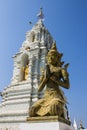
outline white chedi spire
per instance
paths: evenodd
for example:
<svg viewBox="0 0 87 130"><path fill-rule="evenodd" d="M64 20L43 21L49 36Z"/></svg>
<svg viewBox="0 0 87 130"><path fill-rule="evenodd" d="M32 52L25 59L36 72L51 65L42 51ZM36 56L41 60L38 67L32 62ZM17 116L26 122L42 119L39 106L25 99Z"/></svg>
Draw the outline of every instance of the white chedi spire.
<svg viewBox="0 0 87 130"><path fill-rule="evenodd" d="M80 120L80 129L79 127L80 130L83 129L87 130L87 129L84 128L82 120Z"/></svg>
<svg viewBox="0 0 87 130"><path fill-rule="evenodd" d="M44 16L42 9L43 8L41 8L39 13L37 14L38 20L36 24L34 25L33 26L31 30L27 31L26 35L26 39L25 40L22 44L22 47L20 48L20 52L29 51L27 50L34 49L39 47L43 47L43 46L47 48L48 51L51 47L53 42L53 40L52 36L48 30L45 26L43 22ZM32 24L31 21L30 24Z"/></svg>
<svg viewBox="0 0 87 130"><path fill-rule="evenodd" d="M78 130L78 128L75 118L74 121L73 126L75 130Z"/></svg>

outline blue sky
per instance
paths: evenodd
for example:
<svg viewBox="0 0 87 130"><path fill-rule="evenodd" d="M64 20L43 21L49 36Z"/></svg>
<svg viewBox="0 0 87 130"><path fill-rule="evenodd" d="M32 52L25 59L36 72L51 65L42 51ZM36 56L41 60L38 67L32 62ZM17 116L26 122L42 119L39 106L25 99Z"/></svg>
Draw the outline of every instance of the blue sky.
<svg viewBox="0 0 87 130"><path fill-rule="evenodd" d="M45 16L45 20L44 23L52 35L54 39L57 43L57 47L59 51L64 53L63 59L66 63L69 62L70 64L68 71L69 71L71 88L68 90L64 90L65 94L67 97L69 104L68 106L72 120L75 117L78 123L81 119L86 127L87 125L87 73L87 60L86 55L87 57L87 0L42 0L0 0L0 91L3 91L4 88L9 85L12 77L13 69L13 61L12 56L18 52L20 47L22 46L22 43L25 39L25 35L27 31L31 29L31 26L29 25L29 21L32 21L34 25L37 21L37 17L36 16L39 11L40 7L43 7L43 11Z"/></svg>

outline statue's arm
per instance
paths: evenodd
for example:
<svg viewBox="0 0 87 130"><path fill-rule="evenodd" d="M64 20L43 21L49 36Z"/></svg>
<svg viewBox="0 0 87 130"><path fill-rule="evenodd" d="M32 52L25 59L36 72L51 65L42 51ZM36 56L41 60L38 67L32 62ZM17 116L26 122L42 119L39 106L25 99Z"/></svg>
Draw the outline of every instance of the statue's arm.
<svg viewBox="0 0 87 130"><path fill-rule="evenodd" d="M70 87L69 79L67 77L67 80L58 80L58 81L54 79L56 78L51 77L49 78L55 83L59 85L57 86L65 87L63 88L69 89Z"/></svg>
<svg viewBox="0 0 87 130"><path fill-rule="evenodd" d="M49 78L50 74L50 71L48 63L46 66L46 71L45 69L44 74L42 78L39 86L38 87L38 92L42 91L46 84Z"/></svg>
<svg viewBox="0 0 87 130"><path fill-rule="evenodd" d="M63 79L59 81L59 85L65 88L69 89L70 87L69 79L69 75L66 69L64 68L62 68L61 71L61 76L62 74L61 79Z"/></svg>
<svg viewBox="0 0 87 130"><path fill-rule="evenodd" d="M47 80L47 78L43 78L43 79L39 86L38 87L38 92L42 91L46 84Z"/></svg>
<svg viewBox="0 0 87 130"><path fill-rule="evenodd" d="M69 79L65 80L61 81L63 80L58 81L59 86L61 86L67 89L71 88L70 87Z"/></svg>

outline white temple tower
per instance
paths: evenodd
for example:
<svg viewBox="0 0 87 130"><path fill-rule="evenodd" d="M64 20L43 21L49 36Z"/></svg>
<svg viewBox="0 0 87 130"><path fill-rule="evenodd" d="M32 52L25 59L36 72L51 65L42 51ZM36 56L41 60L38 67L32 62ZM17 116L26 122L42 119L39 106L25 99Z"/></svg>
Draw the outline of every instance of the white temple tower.
<svg viewBox="0 0 87 130"><path fill-rule="evenodd" d="M44 25L43 22L44 15L43 14L42 9L41 9L39 14L38 15L39 20L38 21L32 28L31 30L26 33L26 38L24 42L22 44L18 53L13 56L14 64L13 74L10 85L5 88L1 94L2 96L2 102L0 105L0 130L30 130L35 130L38 128L38 124L41 130L44 130L44 128L46 128L45 130L47 130L51 128L53 129L51 130L73 130L73 128L68 124L64 122L59 122L56 116L48 119L44 118L46 119L41 123L37 122L33 124L27 122L27 117L29 117L29 107L36 101L42 97L43 93L38 93L37 89L42 73L41 69L45 68L46 62L46 57L47 53L51 47L53 42L53 39L50 33ZM67 106L65 106L64 109L65 115L64 115L67 120L68 120L67 112L68 114ZM54 117L54 121L53 119ZM48 120L48 124L47 122Z"/></svg>
<svg viewBox="0 0 87 130"><path fill-rule="evenodd" d="M51 46L53 42L53 39L51 35L43 23L43 17L42 10L40 10L40 12L38 15L39 19L37 23L33 26L31 30L26 33L26 38L24 42L23 41L22 46L17 54L13 57L14 63L13 76L10 85L3 90L2 95L2 102L0 105L0 124L3 123L8 123L21 122L25 122L27 117L29 116L28 111L29 111L29 107L31 104L42 96L42 94L40 94L38 95L37 89L39 81L39 77L41 76L41 68L44 68L45 66L45 58L47 53ZM2 128L2 125L0 125L0 128Z"/></svg>

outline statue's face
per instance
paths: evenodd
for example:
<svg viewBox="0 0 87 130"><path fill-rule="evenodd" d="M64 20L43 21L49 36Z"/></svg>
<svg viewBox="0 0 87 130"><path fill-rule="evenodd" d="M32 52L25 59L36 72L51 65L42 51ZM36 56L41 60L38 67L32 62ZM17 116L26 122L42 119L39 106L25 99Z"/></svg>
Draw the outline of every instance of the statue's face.
<svg viewBox="0 0 87 130"><path fill-rule="evenodd" d="M58 58L57 53L53 53L47 56L48 58L48 63L54 65L56 65L58 60Z"/></svg>

